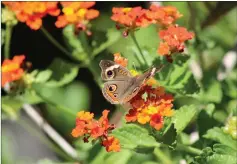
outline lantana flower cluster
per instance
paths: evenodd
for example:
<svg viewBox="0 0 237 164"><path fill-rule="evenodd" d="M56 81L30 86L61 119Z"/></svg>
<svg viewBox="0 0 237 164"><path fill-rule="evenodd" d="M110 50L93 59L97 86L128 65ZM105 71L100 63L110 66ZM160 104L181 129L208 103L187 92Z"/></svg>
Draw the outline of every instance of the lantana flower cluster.
<svg viewBox="0 0 237 164"><path fill-rule="evenodd" d="M134 31L142 27L146 27L152 24L156 24L158 28L158 35L163 41L159 44L157 52L160 55L168 57L172 54L176 52L183 52L185 47L184 42L193 38L195 33L188 32L186 28L177 26L174 22L182 16L176 8L172 6L160 6L152 4L149 9L144 9L140 7L128 8L118 7L120 8L114 7L112 10L113 15L110 18L118 24L116 26L118 29L123 28L124 30L123 34L127 35L129 32Z"/></svg>
<svg viewBox="0 0 237 164"><path fill-rule="evenodd" d="M2 70L1 82L1 86L4 87L7 83L15 81L21 79L24 73L24 71L21 67L22 64L25 58L25 56L23 55L16 55L18 56L13 56L15 57L11 60L9 59L5 59L2 64L1 70Z"/></svg>
<svg viewBox="0 0 237 164"><path fill-rule="evenodd" d="M166 94L164 88L160 86L154 87L153 87L149 85L144 85L136 96L130 100L131 106L133 107L129 111L125 118L127 122L137 122L141 124L145 124L149 123L150 125L151 126L157 130L159 130L163 127L164 121L164 117L170 117L173 115L174 111L172 110L173 104L172 105L173 97L173 96L169 94ZM144 99L144 94L148 95Z"/></svg>
<svg viewBox="0 0 237 164"><path fill-rule="evenodd" d="M137 122L141 124L145 124L149 123L150 125L151 126L157 130L159 130L163 127L164 123L164 117L170 117L173 115L174 111L172 110L173 104L172 105L173 100L174 100L172 95L165 93L165 89L163 87L159 86L158 87L158 82L154 79L156 78L150 78L140 90L138 94L129 101L130 105L131 103L131 108L125 118L127 123L128 122ZM115 53L117 54L114 54L114 61L117 63L122 65L126 67L128 62L126 58L121 57L119 53ZM133 70L131 71L132 75L136 76L139 74L135 71Z"/></svg>
<svg viewBox="0 0 237 164"><path fill-rule="evenodd" d="M91 35L91 33L88 29L87 26L89 25L89 21L99 16L99 11L94 9L89 9L95 5L95 2L60 2L63 7L62 11L63 13L62 15L58 16L56 23L55 22L56 27L61 28L62 28L69 24L74 24L77 30L81 30L86 31L88 35Z"/></svg>
<svg viewBox="0 0 237 164"><path fill-rule="evenodd" d="M76 120L76 126L72 131L72 133L71 133L73 137L79 137L83 136L84 143L85 142L89 142L90 137L93 140L100 140L101 144L101 145L105 147L107 152L111 152L112 151L116 152L120 151L120 143L118 139L111 135L109 135L111 132L115 127L113 124L109 124L108 117L107 119L109 111L108 110L104 110L102 113L102 117L97 120L93 119L94 115L93 113L87 112L82 111L78 112Z"/></svg>
<svg viewBox="0 0 237 164"><path fill-rule="evenodd" d="M223 128L224 132L231 135L233 139L237 139L237 116L233 116L229 118L226 123L225 127Z"/></svg>
<svg viewBox="0 0 237 164"><path fill-rule="evenodd" d="M96 4L92 1L90 2L36 2L3 2L4 5L10 10L14 12L18 21L22 22L27 24L31 29L36 30L40 29L42 26L42 20L46 15L57 16L57 20L55 24L57 28L62 28L69 24L71 24L75 25L77 31L86 31L87 35L91 35L91 33L88 29L90 20L94 19L99 16L99 11L94 9L90 9ZM61 4L62 8L62 10L59 9L59 4ZM63 13L60 15L61 11Z"/></svg>
<svg viewBox="0 0 237 164"><path fill-rule="evenodd" d="M57 5L58 5L58 2L2 2L4 5L15 13L16 17L19 21L27 24L30 28L34 30L38 30L42 25L42 18L49 14L49 15L53 16L57 16L60 14L60 10Z"/></svg>

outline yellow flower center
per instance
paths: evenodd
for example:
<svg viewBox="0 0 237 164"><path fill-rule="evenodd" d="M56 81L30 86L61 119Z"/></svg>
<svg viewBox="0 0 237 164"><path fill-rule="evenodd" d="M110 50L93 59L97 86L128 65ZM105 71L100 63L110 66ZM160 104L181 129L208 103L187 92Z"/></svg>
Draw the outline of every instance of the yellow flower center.
<svg viewBox="0 0 237 164"><path fill-rule="evenodd" d="M65 15L71 15L75 12L74 11L73 9L69 7L64 7L66 8L62 8L64 9L62 10Z"/></svg>
<svg viewBox="0 0 237 164"><path fill-rule="evenodd" d="M125 13L129 12L129 10L130 12L132 8L124 8L121 10Z"/></svg>
<svg viewBox="0 0 237 164"><path fill-rule="evenodd" d="M9 64L5 66L2 66L2 72L8 72L13 71L20 68L19 64L13 63L11 64Z"/></svg>
<svg viewBox="0 0 237 164"><path fill-rule="evenodd" d="M82 17L84 17L87 11L87 9L79 9L77 13L77 16Z"/></svg>
<svg viewBox="0 0 237 164"><path fill-rule="evenodd" d="M151 115L155 114L156 112L157 114L158 108L159 107L150 106L147 108L147 113Z"/></svg>
<svg viewBox="0 0 237 164"><path fill-rule="evenodd" d="M137 117L137 121L141 124L145 124L150 121L150 116L143 113L139 113Z"/></svg>
<svg viewBox="0 0 237 164"><path fill-rule="evenodd" d="M132 76L136 76L140 74L135 70L130 70L130 74L131 72Z"/></svg>

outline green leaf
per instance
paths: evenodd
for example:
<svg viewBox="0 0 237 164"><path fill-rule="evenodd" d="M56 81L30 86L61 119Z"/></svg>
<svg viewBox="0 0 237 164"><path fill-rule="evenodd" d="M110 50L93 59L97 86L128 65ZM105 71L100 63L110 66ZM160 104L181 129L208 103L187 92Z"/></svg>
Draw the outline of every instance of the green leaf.
<svg viewBox="0 0 237 164"><path fill-rule="evenodd" d="M206 158L209 156L213 155L213 152L211 148L209 147L207 147L203 149L201 154L200 155L195 157L191 164L204 164L205 163L206 164Z"/></svg>
<svg viewBox="0 0 237 164"><path fill-rule="evenodd" d="M190 105L188 106L184 106L175 111L175 113L172 119L172 121L174 124L176 130L178 134L184 130L192 120L195 116L197 112L197 107L196 109L195 105Z"/></svg>
<svg viewBox="0 0 237 164"><path fill-rule="evenodd" d="M44 73L49 76L50 73L48 72L50 71L53 72L50 78L45 84L46 86L53 87L59 87L69 83L77 76L79 69L79 67L73 64L67 62L61 59L57 58L56 58L49 67L49 71L46 71Z"/></svg>
<svg viewBox="0 0 237 164"><path fill-rule="evenodd" d="M220 142L220 143L228 146L236 150L237 150L236 144L237 146L237 141L233 139L232 138L229 134L224 133L223 130L217 127L215 127L211 129L207 131L208 132L204 135L202 136L205 138L215 141Z"/></svg>
<svg viewBox="0 0 237 164"><path fill-rule="evenodd" d="M23 104L23 102L17 98L15 97L5 96L3 97L2 98L2 110L10 119L15 120L18 118L18 113Z"/></svg>
<svg viewBox="0 0 237 164"><path fill-rule="evenodd" d="M22 102L30 104L37 104L42 102L43 100L38 96L34 90L30 89L26 89L23 94L24 95L20 95L19 98Z"/></svg>
<svg viewBox="0 0 237 164"><path fill-rule="evenodd" d="M107 40L98 46L93 50L92 55L95 56L102 52L104 50L116 42L121 36L121 34L113 28L114 29L108 29L107 34L106 32Z"/></svg>
<svg viewBox="0 0 237 164"><path fill-rule="evenodd" d="M40 71L37 75L34 82L39 83L43 83L47 81L47 79L48 81L51 76L53 72L50 70L43 70L45 71Z"/></svg>
<svg viewBox="0 0 237 164"><path fill-rule="evenodd" d="M63 133L70 137L70 133L72 129L75 125L75 120L77 112L82 110L86 111L89 107L90 98L90 94L87 87L83 83L75 82L70 84L63 87L50 87L40 84L35 84L32 86L33 88L39 96L43 99L46 104L46 106L47 110L45 110L46 116L45 116L48 120L55 127L59 129L57 130ZM63 122L65 123L62 127L61 123Z"/></svg>
<svg viewBox="0 0 237 164"><path fill-rule="evenodd" d="M109 153L107 154L104 162L102 163L107 164L114 164L116 160L116 164L127 164L128 160L131 158L132 154L132 152L128 150L122 150L119 152L113 153Z"/></svg>
<svg viewBox="0 0 237 164"><path fill-rule="evenodd" d="M204 134L208 131L206 130L210 129L219 124L220 123L216 121L213 117L213 113L215 108L214 104L208 104L203 110L202 109L198 115L197 121L198 127L199 136L205 135Z"/></svg>
<svg viewBox="0 0 237 164"><path fill-rule="evenodd" d="M237 97L237 91L236 93L237 87L237 80L236 76L237 72L237 69L236 69L232 71L228 74L228 77L224 80L223 85L223 89L225 94L230 97L234 99L236 99Z"/></svg>
<svg viewBox="0 0 237 164"><path fill-rule="evenodd" d="M156 147L160 145L158 144L154 138L155 137L150 136L148 130L137 125L133 124L126 124L126 125L113 131L114 136L118 138L123 149L124 148L125 148L134 150L138 152L142 152L148 150L153 150L155 146Z"/></svg>
<svg viewBox="0 0 237 164"><path fill-rule="evenodd" d="M206 164L224 164L222 163L231 164L236 164L237 159L236 156L225 155L219 154L214 154L214 155L207 157L207 159Z"/></svg>
<svg viewBox="0 0 237 164"><path fill-rule="evenodd" d="M222 163L231 164L236 164L237 159L236 154L236 150L233 149L225 145L220 144L217 144L213 145L213 150L210 148L209 147L204 149L203 150L202 154L194 158L194 161L191 163L198 164L204 163L207 164L224 164Z"/></svg>
<svg viewBox="0 0 237 164"><path fill-rule="evenodd" d="M151 161L153 160L154 162L154 157L153 153L142 154L138 153L133 153L133 155L130 159L127 164L143 164L144 162Z"/></svg>
<svg viewBox="0 0 237 164"><path fill-rule="evenodd" d="M221 144L215 144L213 145L213 149L216 153L220 154L224 154L229 155L236 156L236 150L235 150L228 146Z"/></svg>
<svg viewBox="0 0 237 164"><path fill-rule="evenodd" d="M75 30L74 25L70 25L66 26L63 30L63 34L65 42L67 45L70 50L71 48L72 54L72 56L81 61L82 61L88 58L87 54L86 54L81 42L78 38L76 34L75 36Z"/></svg>
<svg viewBox="0 0 237 164"><path fill-rule="evenodd" d="M173 146L175 143L177 135L177 132L176 131L173 123L171 123L170 126L167 127L167 131L166 129L163 136L162 135L162 139L161 141L165 144Z"/></svg>
<svg viewBox="0 0 237 164"><path fill-rule="evenodd" d="M164 123L164 127L166 128L163 128L159 131L157 131L153 129L152 130L153 133L152 134L156 139L159 143L163 143L164 144L169 145L170 148L173 148L175 146L176 142L177 133L175 127L174 129L174 124L173 124L171 119L169 118L165 118Z"/></svg>
<svg viewBox="0 0 237 164"><path fill-rule="evenodd" d="M159 83L163 86L165 86L167 90L173 93L180 95L185 95L185 96L194 94L199 92L200 89L191 71L188 67L188 63L189 57L184 55L178 55L177 53L177 57L174 58L174 61L171 66L171 64L165 66L158 75ZM154 60L154 65L159 65L157 64L162 62L158 60L157 60L155 62Z"/></svg>
<svg viewBox="0 0 237 164"><path fill-rule="evenodd" d="M222 99L223 94L222 93L221 85L218 81L214 80L213 79L211 83L209 83L209 86L207 83L203 83L208 86L202 93L201 98L202 101L209 102L213 102L220 103Z"/></svg>

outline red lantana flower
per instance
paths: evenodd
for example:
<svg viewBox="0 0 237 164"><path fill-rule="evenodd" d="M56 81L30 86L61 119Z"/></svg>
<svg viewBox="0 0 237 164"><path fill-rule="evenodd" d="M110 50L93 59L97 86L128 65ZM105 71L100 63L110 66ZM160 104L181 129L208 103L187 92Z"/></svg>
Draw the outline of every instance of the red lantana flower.
<svg viewBox="0 0 237 164"><path fill-rule="evenodd" d="M42 25L42 18L46 16L48 14L52 16L56 16L60 14L60 11L57 6L58 2L1 2L5 5L16 14L16 18L21 22L26 23L30 28L34 30L38 30Z"/></svg>
<svg viewBox="0 0 237 164"><path fill-rule="evenodd" d="M120 151L120 144L118 139L112 136L109 136L109 134L115 127L114 125L109 124L108 117L107 119L109 111L108 110L104 110L102 113L102 117L98 120L93 119L94 115L93 113L81 111L82 112L78 112L76 120L76 126L72 131L72 133L71 133L73 137L77 137L84 136L83 138L84 142L88 142L90 137L95 140L98 139L100 139L101 143L106 149L108 152L112 151L116 152Z"/></svg>
<svg viewBox="0 0 237 164"><path fill-rule="evenodd" d="M90 20L94 19L99 16L99 11L94 9L88 9L95 5L95 2L60 2L64 8L62 9L63 15L58 16L58 18L55 24L57 28L62 28L69 24L74 24L76 28L76 30L81 30L86 31L89 36L91 33L88 29L88 25Z"/></svg>
<svg viewBox="0 0 237 164"><path fill-rule="evenodd" d="M194 33L190 32L188 32L186 28L177 26L178 25L173 25L164 30L161 30L159 33L159 37L165 42L161 42L158 48L158 53L161 55L170 55L171 53L178 52L183 52L185 47L184 44L185 41L190 40L194 37Z"/></svg>
<svg viewBox="0 0 237 164"><path fill-rule="evenodd" d="M2 75L1 82L2 82L1 86L4 87L6 83L7 83L21 79L22 75L23 77L24 71L21 67L22 62L24 61L25 57L24 55L20 55L18 56L14 56L14 57L11 61L10 59L6 59L3 61L2 68Z"/></svg>

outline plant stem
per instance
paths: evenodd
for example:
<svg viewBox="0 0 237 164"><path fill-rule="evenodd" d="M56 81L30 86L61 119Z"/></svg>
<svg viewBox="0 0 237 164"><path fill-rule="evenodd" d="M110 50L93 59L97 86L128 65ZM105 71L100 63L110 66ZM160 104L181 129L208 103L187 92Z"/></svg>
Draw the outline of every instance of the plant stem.
<svg viewBox="0 0 237 164"><path fill-rule="evenodd" d="M71 54L68 50L67 52L67 49L62 46L51 34L50 34L42 25L41 30L43 33L51 43L65 54L71 58L72 58Z"/></svg>
<svg viewBox="0 0 237 164"><path fill-rule="evenodd" d="M184 151L188 153L190 153L196 155L200 155L202 152L202 150L189 146L181 144L177 144L177 145L176 149L179 150Z"/></svg>
<svg viewBox="0 0 237 164"><path fill-rule="evenodd" d="M93 76L95 81L96 81L97 85L101 88L103 84L101 79L99 75L98 77L98 74L96 70L94 68L92 62L94 61L90 61L90 62L87 66L88 70L89 69Z"/></svg>
<svg viewBox="0 0 237 164"><path fill-rule="evenodd" d="M166 164L172 164L172 161L160 150L161 149L156 147L154 151L154 155L163 163Z"/></svg>
<svg viewBox="0 0 237 164"><path fill-rule="evenodd" d="M42 115L41 117L37 111L36 113L36 109L32 108L34 107L28 104L24 104L23 107L24 110L31 119L50 137L62 150L72 158L78 160L78 155L76 151L62 136L57 133L58 132L51 127L42 117Z"/></svg>
<svg viewBox="0 0 237 164"><path fill-rule="evenodd" d="M10 57L10 46L12 33L13 25L12 25L8 23L6 25L5 43L4 50L4 55L5 59L11 58Z"/></svg>
<svg viewBox="0 0 237 164"><path fill-rule="evenodd" d="M37 137L40 141L41 142L50 149L56 153L61 157L66 160L67 160L71 161L72 159L72 158L64 153L61 149L51 142L44 137L38 132L40 131L36 131L38 130L34 128L30 125L29 124L26 120L25 120L22 119L18 121L18 124L21 126L31 134L33 135L31 136Z"/></svg>
<svg viewBox="0 0 237 164"><path fill-rule="evenodd" d="M139 52L143 59L146 65L148 66L148 64L143 53L142 52L142 51L139 45L135 36L135 33L133 32L130 33L132 39L136 46L139 51Z"/></svg>
<svg viewBox="0 0 237 164"><path fill-rule="evenodd" d="M94 67L93 61L94 57L93 58L92 53L90 45L88 43L87 37L85 32L81 32L79 35L80 40L84 49L84 50L87 54L89 61L86 65L86 66L91 72L96 82L99 86L101 89L102 85L102 81L95 68Z"/></svg>
<svg viewBox="0 0 237 164"><path fill-rule="evenodd" d="M90 46L89 46L86 33L82 31L81 33L80 31L79 37L84 49L88 56L90 60L92 59Z"/></svg>

